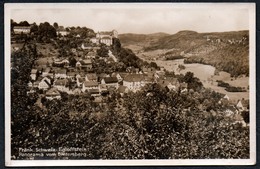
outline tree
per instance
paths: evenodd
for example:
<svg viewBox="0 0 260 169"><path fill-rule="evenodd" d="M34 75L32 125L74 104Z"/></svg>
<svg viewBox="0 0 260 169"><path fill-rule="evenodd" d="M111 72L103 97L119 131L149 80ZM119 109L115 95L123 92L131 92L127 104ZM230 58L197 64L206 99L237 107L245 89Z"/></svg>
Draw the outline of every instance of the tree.
<svg viewBox="0 0 260 169"><path fill-rule="evenodd" d="M19 26L30 26L30 24L26 21L21 21L19 24Z"/></svg>
<svg viewBox="0 0 260 169"><path fill-rule="evenodd" d="M150 65L150 67L152 67L156 69L158 69L159 68L157 64L155 62L151 62Z"/></svg>
<svg viewBox="0 0 260 169"><path fill-rule="evenodd" d="M39 28L37 24L35 24L37 23L33 24L30 30L30 32L34 34L38 34Z"/></svg>
<svg viewBox="0 0 260 169"><path fill-rule="evenodd" d="M55 22L54 21L53 26L56 30L57 29L59 28L58 24L59 23Z"/></svg>
<svg viewBox="0 0 260 169"><path fill-rule="evenodd" d="M47 22L43 22L45 23L40 23L39 27L39 31L38 31L40 36L41 36L46 39L53 38L57 36L56 31L56 29Z"/></svg>

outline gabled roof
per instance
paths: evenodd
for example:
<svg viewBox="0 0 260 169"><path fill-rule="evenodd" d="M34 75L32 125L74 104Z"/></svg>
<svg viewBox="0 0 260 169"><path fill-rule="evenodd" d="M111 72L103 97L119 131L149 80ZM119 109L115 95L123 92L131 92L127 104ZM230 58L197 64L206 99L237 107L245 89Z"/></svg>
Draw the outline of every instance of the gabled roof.
<svg viewBox="0 0 260 169"><path fill-rule="evenodd" d="M90 81L85 81L84 84L85 87L93 87L98 86L98 82Z"/></svg>
<svg viewBox="0 0 260 169"><path fill-rule="evenodd" d="M57 88L53 88L49 89L46 93L46 96L56 96L60 95L59 90L58 92Z"/></svg>
<svg viewBox="0 0 260 169"><path fill-rule="evenodd" d="M236 112L238 110L233 106L229 106L228 105L227 110L231 110L232 112Z"/></svg>
<svg viewBox="0 0 260 169"><path fill-rule="evenodd" d="M89 93L92 94L99 94L100 93L99 89L89 89Z"/></svg>
<svg viewBox="0 0 260 169"><path fill-rule="evenodd" d="M83 65L87 65L92 64L92 61L89 59L85 59L83 60L82 60L79 62Z"/></svg>
<svg viewBox="0 0 260 169"><path fill-rule="evenodd" d="M249 108L249 100L247 99L243 99L241 100L240 100L243 107L248 108Z"/></svg>
<svg viewBox="0 0 260 169"><path fill-rule="evenodd" d="M57 79L54 83L54 85L59 86L66 86L68 82L68 80L66 79Z"/></svg>
<svg viewBox="0 0 260 169"><path fill-rule="evenodd" d="M105 77L104 80L106 84L113 83L117 83L118 81L119 80L115 77Z"/></svg>
<svg viewBox="0 0 260 169"><path fill-rule="evenodd" d="M97 80L97 75L94 73L88 73L90 74L86 74L86 75L89 81L90 80Z"/></svg>
<svg viewBox="0 0 260 169"><path fill-rule="evenodd" d="M141 74L127 74L129 75L125 76L124 81L131 82L140 82L144 80L144 76Z"/></svg>

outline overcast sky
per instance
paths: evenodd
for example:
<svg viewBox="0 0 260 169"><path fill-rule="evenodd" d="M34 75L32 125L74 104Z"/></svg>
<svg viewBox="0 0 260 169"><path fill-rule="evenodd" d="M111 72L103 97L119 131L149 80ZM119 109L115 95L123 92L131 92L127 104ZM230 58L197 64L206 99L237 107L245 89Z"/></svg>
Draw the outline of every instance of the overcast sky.
<svg viewBox="0 0 260 169"><path fill-rule="evenodd" d="M217 32L241 30L249 30L249 18L248 9L241 6L237 7L230 5L198 5L184 4L180 5L172 4L156 4L152 5L142 4L127 4L96 4L50 5L36 5L28 6L23 5L20 9L12 9L10 16L14 21L18 22L26 20L30 23L36 22L38 24L46 21L52 24L56 22L60 25L67 27L68 26L85 26L94 30L95 32L100 31L107 31L115 29L120 33L150 33L163 32L173 34L182 30L191 30L199 32Z"/></svg>

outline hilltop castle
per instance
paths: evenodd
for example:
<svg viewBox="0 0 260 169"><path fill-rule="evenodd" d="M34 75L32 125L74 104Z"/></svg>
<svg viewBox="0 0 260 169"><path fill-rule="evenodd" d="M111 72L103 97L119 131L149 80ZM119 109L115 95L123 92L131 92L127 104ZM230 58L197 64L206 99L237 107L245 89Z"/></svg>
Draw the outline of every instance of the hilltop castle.
<svg viewBox="0 0 260 169"><path fill-rule="evenodd" d="M109 32L99 32L95 35L97 36L92 38L89 40L93 43L98 44L103 43L107 45L107 46L111 46L113 43L113 38L118 38L118 32L115 30L113 30Z"/></svg>

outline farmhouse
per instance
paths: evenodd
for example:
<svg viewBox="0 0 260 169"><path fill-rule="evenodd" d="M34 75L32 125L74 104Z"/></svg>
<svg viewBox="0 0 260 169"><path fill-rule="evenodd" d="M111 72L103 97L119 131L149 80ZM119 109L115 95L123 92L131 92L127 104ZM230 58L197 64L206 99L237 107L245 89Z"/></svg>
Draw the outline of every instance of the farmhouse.
<svg viewBox="0 0 260 169"><path fill-rule="evenodd" d="M31 71L31 75L30 76L32 80L36 80L37 76L37 74L38 70L36 69L32 69Z"/></svg>
<svg viewBox="0 0 260 169"><path fill-rule="evenodd" d="M87 89L89 91L91 89L99 89L99 85L98 82L89 81L85 81L82 86L82 90L84 93Z"/></svg>

